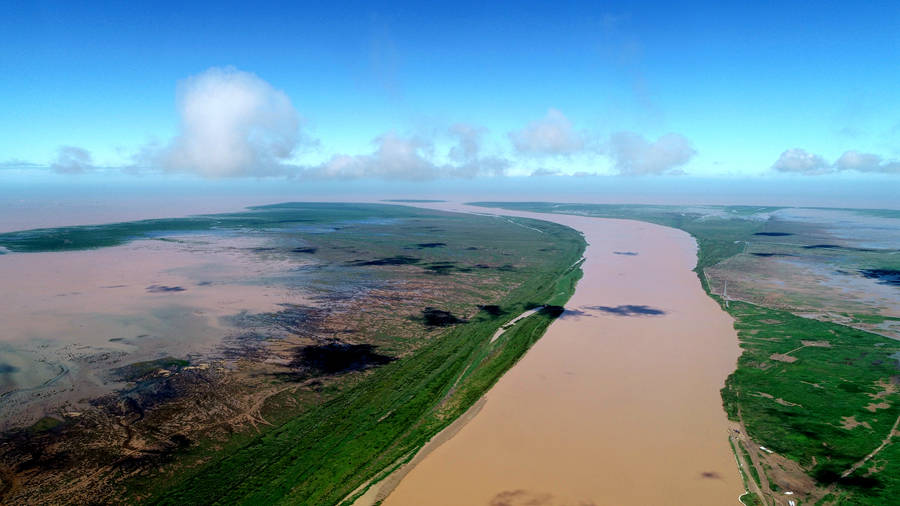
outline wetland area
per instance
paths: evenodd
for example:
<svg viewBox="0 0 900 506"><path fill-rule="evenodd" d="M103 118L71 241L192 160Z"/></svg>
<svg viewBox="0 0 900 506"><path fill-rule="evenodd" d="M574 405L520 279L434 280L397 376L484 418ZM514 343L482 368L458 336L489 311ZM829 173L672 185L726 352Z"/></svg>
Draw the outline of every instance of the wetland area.
<svg viewBox="0 0 900 506"><path fill-rule="evenodd" d="M574 231L551 223L456 214L391 205L282 204L235 213L79 227L63 227L0 234L0 268L15 290L4 290L8 324L3 335L3 434L0 444L3 501L15 504L140 501L148 503L265 502L335 503L392 462L413 451L464 411L537 340L558 312L539 310L491 344L495 331L517 315L536 307L561 307L573 290L584 240Z"/></svg>
<svg viewBox="0 0 900 506"><path fill-rule="evenodd" d="M644 206L529 203L455 203L418 200L383 204L278 204L233 213L0 233L0 272L7 288L0 295L0 408L0 494L11 505L88 501L160 504L208 503L577 505L666 503L827 504L880 501L897 493L898 346L898 217L894 212L781 208Z"/></svg>

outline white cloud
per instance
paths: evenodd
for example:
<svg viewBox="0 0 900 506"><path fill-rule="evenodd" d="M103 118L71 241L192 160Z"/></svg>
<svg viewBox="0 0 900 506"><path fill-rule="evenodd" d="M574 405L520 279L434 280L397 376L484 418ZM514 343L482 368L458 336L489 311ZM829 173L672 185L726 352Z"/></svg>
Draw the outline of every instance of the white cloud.
<svg viewBox="0 0 900 506"><path fill-rule="evenodd" d="M374 179L419 181L443 178L471 178L480 175L503 175L509 164L505 159L494 157L480 157L480 129L475 127L462 127L458 125L450 129L451 133L458 138L458 144L450 149L449 158L456 163L439 164L434 161L434 145L430 140L414 137L402 137L393 132L386 133L374 140L376 147L373 153L362 155L337 155L321 165L307 168L302 171L301 175L312 178L323 179Z"/></svg>
<svg viewBox="0 0 900 506"><path fill-rule="evenodd" d="M834 165L837 170L853 170L861 172L896 173L900 173L900 162L883 162L881 157L875 154L864 153L854 150L850 150L843 153L837 160Z"/></svg>
<svg viewBox="0 0 900 506"><path fill-rule="evenodd" d="M328 179L352 179L373 178L393 180L422 180L435 179L439 174L439 169L430 160L430 154L433 150L431 143L415 138L404 138L390 132L375 139L376 149L371 155L336 155L323 164L306 170L305 176Z"/></svg>
<svg viewBox="0 0 900 506"><path fill-rule="evenodd" d="M180 83L178 89L179 134L165 148L145 150L144 162L160 166L163 170L193 172L209 178L274 175L283 173L287 170L284 163L291 158L301 142L300 117L287 95L253 74L227 67L223 68L211 68Z"/></svg>
<svg viewBox="0 0 900 506"><path fill-rule="evenodd" d="M773 169L782 172L809 175L823 174L831 171L830 165L820 156L799 148L792 148L783 152L772 166Z"/></svg>
<svg viewBox="0 0 900 506"><path fill-rule="evenodd" d="M863 153L853 150L849 150L844 153L834 164L838 170L857 170L868 171L881 165L881 157L874 154Z"/></svg>
<svg viewBox="0 0 900 506"><path fill-rule="evenodd" d="M615 169L621 174L628 175L645 175L678 174L677 168L687 163L696 153L689 140L680 134L668 133L651 142L639 134L632 132L618 132L611 136L608 144L609 154L613 160Z"/></svg>
<svg viewBox="0 0 900 506"><path fill-rule="evenodd" d="M584 134L575 130L570 120L558 110L550 108L544 118L531 122L521 130L510 132L509 136L515 148L519 153L539 156L554 155L571 155L584 149L586 142Z"/></svg>
<svg viewBox="0 0 900 506"><path fill-rule="evenodd" d="M837 171L850 171L892 174L900 174L900 162L894 161L885 162L879 155L851 150L846 151L831 165L822 157L799 148L795 148L784 151L772 167L777 171L810 175L828 174Z"/></svg>
<svg viewBox="0 0 900 506"><path fill-rule="evenodd" d="M58 173L71 174L79 174L94 169L93 162L91 154L87 150L73 146L61 146L58 151L56 160L51 165L51 169Z"/></svg>

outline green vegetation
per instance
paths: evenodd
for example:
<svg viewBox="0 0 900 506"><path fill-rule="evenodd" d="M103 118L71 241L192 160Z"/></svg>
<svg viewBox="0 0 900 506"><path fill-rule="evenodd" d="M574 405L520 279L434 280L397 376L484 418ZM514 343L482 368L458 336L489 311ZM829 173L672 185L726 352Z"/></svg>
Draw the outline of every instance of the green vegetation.
<svg viewBox="0 0 900 506"><path fill-rule="evenodd" d="M900 463L896 460L875 476L840 479L840 474L877 447L900 415L900 396L891 390L891 377L897 374L896 360L890 357L900 351L900 343L872 334L841 325L798 317L789 313L733 301L728 308L734 317L744 351L739 360L737 370L730 376L722 393L726 410L730 418L743 420L749 434L757 441L780 454L797 461L811 472L816 479L825 484L837 482L862 494L887 497L899 491ZM860 425L845 429L841 422L850 416ZM889 404L882 408L871 408L882 400ZM788 362L783 358L788 351L794 362ZM813 342L821 345L804 346L802 341Z"/></svg>
<svg viewBox="0 0 900 506"><path fill-rule="evenodd" d="M190 365L189 361L170 357L166 357L148 361L137 362L115 369L112 372L115 376L123 381L136 381L150 374L160 370L173 370Z"/></svg>
<svg viewBox="0 0 900 506"><path fill-rule="evenodd" d="M53 429L63 424L64 422L55 417L45 416L40 419L29 427L28 427L27 431L34 433L38 433L48 431Z"/></svg>
<svg viewBox="0 0 900 506"><path fill-rule="evenodd" d="M758 471L751 458L751 456L747 449L742 444L738 443L738 448L739 448L748 467L752 478L757 485L758 486L761 482L760 477Z"/></svg>
<svg viewBox="0 0 900 506"><path fill-rule="evenodd" d="M130 476L126 482L129 495L160 504L336 504L360 486L409 458L427 441L467 410L538 340L559 311L539 311L511 327L494 343L489 342L496 330L529 308L562 306L570 297L581 274L578 262L586 243L575 230L548 222L463 215L388 205L283 204L253 208L241 213L0 233L0 246L14 252L62 251L116 246L143 239L181 242L193 235L258 237L261 241L246 248L251 253L317 267L293 270L287 283L302 283L303 289L332 297L400 280L425 289L417 298L421 317L398 318L391 298L371 299L380 306L344 315L355 340L380 357L375 367L339 374L318 387L283 390L265 401L262 412L267 424L234 433L226 440L214 437L180 449L176 459L161 470ZM162 369L174 374L190 364L184 360L168 357L130 364L110 372L119 380L143 382ZM303 320L302 309L287 307L281 313L236 315L234 324L272 324L289 330ZM273 384L295 381L286 376L269 381Z"/></svg>
<svg viewBox="0 0 900 506"><path fill-rule="evenodd" d="M900 393L897 385L900 342L843 325L799 317L789 312L738 301L730 301L724 308L733 316L743 351L736 370L728 379L722 394L725 409L731 419L742 421L753 440L801 464L820 485L837 487L832 497L835 503L857 503L886 504L900 495L900 444L888 444L875 458L845 478L841 474L878 447L900 415ZM526 211L549 212L641 220L686 230L696 238L699 248L697 272L708 291L703 270L743 251L744 244L766 228L766 221L731 218L761 208L719 207L699 213L680 207L525 203L477 203L486 206ZM872 315L852 314L853 320L879 322L892 319ZM872 216L895 217L893 212L871 211ZM872 254L871 250L858 250L861 255ZM755 500L745 495L745 505ZM720 296L709 294L722 304Z"/></svg>
<svg viewBox="0 0 900 506"><path fill-rule="evenodd" d="M336 504L369 479L402 458L407 457L466 410L541 336L554 317L540 312L520 322L495 343L488 343L497 328L525 310L531 304L563 304L573 292L581 270L572 266L584 250L583 239L573 230L550 223L532 221L528 224L544 234L542 246L558 248L558 255L544 255L545 262L520 277L521 283L498 304L504 309L504 317L485 315L449 329L409 355L372 371L370 375L325 402L239 446L208 454L209 462L164 482L145 484L157 504L250 503ZM459 385L451 388L462 375Z"/></svg>
<svg viewBox="0 0 900 506"><path fill-rule="evenodd" d="M134 240L161 238L165 235L192 234L205 232L236 233L249 231L322 232L318 226L350 224L364 220L388 220L432 215L436 214L425 210L420 211L408 207L371 204L354 205L318 203L286 203L253 207L244 212L193 216L185 218L157 219L89 226L77 226L19 231L0 234L0 246L14 252L38 252L80 250L121 245Z"/></svg>

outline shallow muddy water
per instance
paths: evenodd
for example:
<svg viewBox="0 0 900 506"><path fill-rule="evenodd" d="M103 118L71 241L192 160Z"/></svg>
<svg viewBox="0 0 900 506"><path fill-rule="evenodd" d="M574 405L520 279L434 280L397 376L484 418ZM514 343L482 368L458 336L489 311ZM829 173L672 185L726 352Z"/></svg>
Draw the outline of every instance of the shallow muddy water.
<svg viewBox="0 0 900 506"><path fill-rule="evenodd" d="M251 251L257 240L193 235L180 242L146 240L115 247L92 250L45 253L13 253L0 256L0 323L0 429L27 423L67 405L73 410L83 400L105 393L116 387L103 377L108 369L131 362L170 356L202 356L211 352L232 330L226 318L244 311L254 313L279 310L279 302L306 303L305 295L268 280L297 265L275 259L266 260Z"/></svg>
<svg viewBox="0 0 900 506"><path fill-rule="evenodd" d="M411 470L387 498L384 505L468 505L735 504L744 489L727 438L727 426L719 391L740 353L732 321L702 289L695 273L696 245L690 236L682 231L640 222L559 215L498 211L448 204L437 208L538 218L567 225L583 232L590 245L585 254L584 275L567 307L569 312L553 323L535 347L488 392L483 408L453 437L434 449Z"/></svg>

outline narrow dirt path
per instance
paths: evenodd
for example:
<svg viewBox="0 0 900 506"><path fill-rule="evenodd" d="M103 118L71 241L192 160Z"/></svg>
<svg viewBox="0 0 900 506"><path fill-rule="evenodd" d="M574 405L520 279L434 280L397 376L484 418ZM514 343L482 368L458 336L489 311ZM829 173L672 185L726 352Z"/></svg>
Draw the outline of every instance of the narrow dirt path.
<svg viewBox="0 0 900 506"><path fill-rule="evenodd" d="M898 425L900 422L900 417L899 415L886 437L879 446L864 458L852 466L841 474L842 479L848 477L861 467L889 444L891 443L893 437L897 431Z"/></svg>

